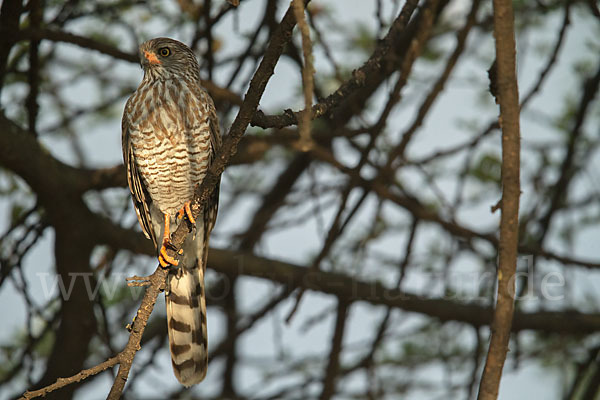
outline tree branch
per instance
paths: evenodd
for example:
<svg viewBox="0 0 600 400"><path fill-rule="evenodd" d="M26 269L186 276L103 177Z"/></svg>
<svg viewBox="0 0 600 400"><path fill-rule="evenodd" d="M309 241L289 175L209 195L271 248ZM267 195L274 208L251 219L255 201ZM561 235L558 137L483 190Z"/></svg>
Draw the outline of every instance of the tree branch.
<svg viewBox="0 0 600 400"><path fill-rule="evenodd" d="M22 0L4 0L0 8L0 93L4 85L4 80L6 72L6 68L8 63L9 54L14 43L12 39L19 30L19 22L22 11L23 13Z"/></svg>
<svg viewBox="0 0 600 400"><path fill-rule="evenodd" d="M314 78L315 70L313 65L312 44L310 37L310 31L305 17L303 0L293 0L292 3L296 20L301 34L304 63L302 66L302 76L304 100L305 109L300 112L300 118L298 121L298 126L300 137L300 147L304 150L310 148L311 140L310 128L311 118L311 109L314 86Z"/></svg>
<svg viewBox="0 0 600 400"><path fill-rule="evenodd" d="M516 50L515 46L513 13L511 0L493 0L494 16L494 33L496 49L498 102L500 106L499 122L502 129L502 189L500 235L498 251L499 257L497 292L497 300L491 330L492 334L478 395L479 400L496 400L509 343L514 310L515 276L518 251L518 241L519 227L518 220L520 189L520 134L519 119L520 111L516 70Z"/></svg>
<svg viewBox="0 0 600 400"><path fill-rule="evenodd" d="M320 400L329 400L335 394L335 387L339 370L339 361L342 348L342 343L347 320L348 308L348 304L340 300L338 302L338 306L336 316L336 321L329 358L328 359L329 361L323 381L323 388L320 396Z"/></svg>
<svg viewBox="0 0 600 400"><path fill-rule="evenodd" d="M48 28L27 28L18 32L18 35L14 36L14 41L27 40L37 40L35 41L47 40L55 42L61 42L73 44L86 49L94 50L106 55L110 56L115 59L136 63L140 62L137 54L124 52L109 44L103 43L96 40L64 31Z"/></svg>
<svg viewBox="0 0 600 400"><path fill-rule="evenodd" d="M413 294L394 288L388 288L378 281L367 282L358 278L338 273L315 270L285 262L261 257L248 253L237 251L211 248L209 254L209 267L219 272L233 276L245 275L277 282L291 288L303 288L333 295L348 303L362 301L375 305L387 306L430 316L442 321L459 321L475 326L488 326L492 320L492 310L489 306L479 305L480 299L474 299L470 303L451 298L427 298L421 295ZM541 311L537 312L515 312L512 331L533 330L554 333L564 333L585 334L600 330L600 314L585 314L569 310L562 312Z"/></svg>
<svg viewBox="0 0 600 400"><path fill-rule="evenodd" d="M209 267L219 272L235 276L250 276L264 279L282 284L286 288L280 297L286 297L293 290L301 287L336 296L340 302L348 304L359 301L427 315L444 322L455 321L466 323L475 327L490 325L492 318L492 311L489 307L447 299L432 299L396 289L390 289L377 282L366 282L356 278L337 273L314 270L305 267L271 259L264 258L248 253L236 251L211 248L209 254ZM513 332L532 330L550 333L573 334L589 334L600 330L600 314L584 314L568 310L564 312L543 311L537 312L516 312L511 328ZM135 320L133 328L138 330L134 335L141 338L145 324L141 325L146 312L150 312L158 293L157 284L165 281L160 268L150 278L152 282L145 295ZM65 379L71 379L74 383L92 375L89 371L101 372L98 367L108 365L105 369L118 363L125 350L115 357L119 360L110 359L99 365L68 378L62 378L50 386L55 390L64 386L61 382ZM33 392L26 392L23 398L27 399L42 396L49 387ZM222 354L224 349L219 345L213 356ZM139 344L135 338L132 346ZM139 239L146 241L138 232Z"/></svg>
<svg viewBox="0 0 600 400"><path fill-rule="evenodd" d="M73 376L66 378L60 378L54 383L39 390L29 391L25 392L18 400L27 400L39 397L44 397L49 393L76 382L79 382L91 376L98 374L115 365L119 362L119 356L115 356L91 368L83 370Z"/></svg>
<svg viewBox="0 0 600 400"><path fill-rule="evenodd" d="M410 18L418 3L418 0L408 0L388 32L386 36L375 50L369 59L358 69L353 71L352 77L342 84L335 92L331 94L324 100L312 106L311 113L311 118L316 119L326 114L341 102L347 98L349 94L364 86L369 78L374 78L381 70L392 70L395 61L394 52L390 52L391 49L397 50L396 47L397 42L405 30ZM252 125L267 128L272 127L281 128L298 123L299 112L288 112L282 115L272 116L265 115L262 111L258 111L252 120Z"/></svg>
<svg viewBox="0 0 600 400"><path fill-rule="evenodd" d="M149 278L150 285L145 292L144 296L133 322L131 326L131 333L127 344L122 352L118 354L119 362L119 370L106 400L119 400L125 385L132 364L136 353L141 348L140 344L143 333L153 309L158 295L164 288L166 278L168 270L159 266Z"/></svg>

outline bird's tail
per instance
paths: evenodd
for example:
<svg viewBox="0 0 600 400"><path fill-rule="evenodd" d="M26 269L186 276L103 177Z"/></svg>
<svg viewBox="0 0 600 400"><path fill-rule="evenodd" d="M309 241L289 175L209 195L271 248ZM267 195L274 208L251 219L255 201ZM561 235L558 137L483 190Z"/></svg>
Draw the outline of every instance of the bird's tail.
<svg viewBox="0 0 600 400"><path fill-rule="evenodd" d="M170 349L174 373L177 379L186 387L196 384L202 381L206 375L208 363L206 306L204 283L204 276L208 246L208 239L200 232L196 232L196 238L188 238L194 246L184 246L184 256L178 267L173 267L168 278L168 289L165 296L166 300L168 331ZM190 251L186 255L185 250Z"/></svg>

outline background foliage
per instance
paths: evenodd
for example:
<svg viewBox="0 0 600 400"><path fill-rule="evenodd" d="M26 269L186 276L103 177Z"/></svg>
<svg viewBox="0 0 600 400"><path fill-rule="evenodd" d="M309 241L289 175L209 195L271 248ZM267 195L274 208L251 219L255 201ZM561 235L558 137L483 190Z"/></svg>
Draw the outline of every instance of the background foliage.
<svg viewBox="0 0 600 400"><path fill-rule="evenodd" d="M489 337L497 259L499 211L492 212L501 196L501 156L498 108L488 90L488 70L494 59L491 6L487 1L421 1L404 29L397 18L405 3L389 0L370 1L316 0L308 5L308 21L314 46L315 76L314 100L321 111L310 127L314 146L301 152L295 112L303 109L301 40L297 31L284 52L250 125L222 181L220 212L209 258L209 373L204 383L185 392L176 382L170 370L163 305L158 305L148 324L123 398L302 398L474 398ZM139 231L125 182L120 150L120 118L125 100L141 80L136 46L152 36L170 36L188 43L200 57L205 84L215 100L225 132L236 115L251 78L289 2L273 0L242 0L237 7L226 1L99 1L4 0L0 9L0 158L1 252L0 297L3 320L0 359L0 398L11 398L104 361L122 350L144 289L126 286L125 276L149 274L156 265L151 245ZM529 391L554 399L595 399L600 394L600 339L598 223L600 218L599 157L600 12L595 1L522 1L515 1L522 121L520 236L516 309L511 346L501 398L523 398ZM57 398L103 398L117 370L112 369L51 394ZM375 67L367 61L379 55Z"/></svg>

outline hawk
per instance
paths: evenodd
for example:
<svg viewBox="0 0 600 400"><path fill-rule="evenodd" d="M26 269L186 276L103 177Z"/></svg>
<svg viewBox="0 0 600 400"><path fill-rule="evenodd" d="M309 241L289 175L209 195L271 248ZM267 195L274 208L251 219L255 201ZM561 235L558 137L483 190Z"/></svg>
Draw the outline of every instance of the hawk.
<svg viewBox="0 0 600 400"><path fill-rule="evenodd" d="M139 222L146 237L153 240L161 266L169 269L165 294L169 342L173 368L176 378L186 387L203 381L206 374L208 361L207 344L207 325L204 281L210 233L216 220L218 201L218 186L199 219L194 220L190 208L195 186L201 183L221 143L218 120L212 99L200 84L199 64L192 50L181 42L167 38L155 38L140 45L140 57L144 75L140 85L126 103L122 121L122 143L128 183ZM179 261L169 256L166 251L170 244L170 235L185 215L194 226L195 232L187 237L182 247L183 253Z"/></svg>

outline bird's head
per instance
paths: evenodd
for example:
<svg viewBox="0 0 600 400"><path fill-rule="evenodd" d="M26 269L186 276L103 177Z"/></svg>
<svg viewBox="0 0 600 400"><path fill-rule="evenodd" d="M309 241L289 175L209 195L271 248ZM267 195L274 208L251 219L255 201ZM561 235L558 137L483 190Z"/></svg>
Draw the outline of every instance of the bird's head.
<svg viewBox="0 0 600 400"><path fill-rule="evenodd" d="M177 40L162 37L149 40L140 45L140 57L141 63L145 76L156 79L182 78L195 79L199 79L199 65L196 56L190 48Z"/></svg>

